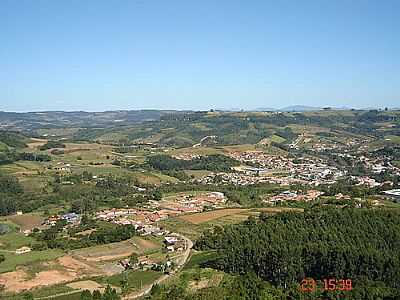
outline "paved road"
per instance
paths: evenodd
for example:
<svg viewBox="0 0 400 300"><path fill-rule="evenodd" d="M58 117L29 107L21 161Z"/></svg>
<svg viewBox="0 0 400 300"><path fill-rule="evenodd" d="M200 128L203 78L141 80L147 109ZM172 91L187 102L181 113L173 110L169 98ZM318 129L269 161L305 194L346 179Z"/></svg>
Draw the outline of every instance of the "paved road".
<svg viewBox="0 0 400 300"><path fill-rule="evenodd" d="M191 240L184 236L180 234L175 234L178 236L182 239L186 241L186 245L187 245L186 249L183 253L178 259L177 257L176 263L177 265L175 270L169 274L167 274L163 275L151 284L145 287L140 291L135 292L127 295L122 298L122 299L127 300L136 299L141 297L149 293L154 285L163 283L164 281L178 273L186 263L190 255L190 252L193 246L193 242Z"/></svg>

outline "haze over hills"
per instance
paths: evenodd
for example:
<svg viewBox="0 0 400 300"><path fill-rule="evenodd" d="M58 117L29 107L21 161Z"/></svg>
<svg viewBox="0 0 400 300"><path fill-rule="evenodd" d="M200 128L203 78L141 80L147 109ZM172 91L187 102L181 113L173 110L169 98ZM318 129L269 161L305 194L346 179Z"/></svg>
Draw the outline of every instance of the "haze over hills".
<svg viewBox="0 0 400 300"><path fill-rule="evenodd" d="M171 114L180 114L202 112L193 110L166 110L144 109L142 110L122 110L95 112L79 111L51 111L29 112L20 113L14 112L8 112L0 111L0 128L5 129L29 131L45 127L54 128L77 127L86 128L84 127L92 128L110 126L119 126L133 124L139 124L148 121L157 121L163 116ZM251 110L231 109L209 110L219 112L274 112L315 112L329 109L334 111L351 110L345 107L339 108L316 107L300 105L295 105L278 109L270 108L259 108ZM373 108L364 110L372 110Z"/></svg>

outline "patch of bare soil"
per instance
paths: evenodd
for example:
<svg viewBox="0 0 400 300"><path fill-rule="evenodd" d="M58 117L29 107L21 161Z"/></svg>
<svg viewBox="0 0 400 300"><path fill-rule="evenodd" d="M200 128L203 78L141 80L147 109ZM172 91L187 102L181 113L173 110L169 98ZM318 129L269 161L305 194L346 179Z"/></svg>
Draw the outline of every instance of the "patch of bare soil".
<svg viewBox="0 0 400 300"><path fill-rule="evenodd" d="M47 140L45 139L31 138L31 142L29 143L27 143L27 145L30 149L34 149L46 144L47 142Z"/></svg>
<svg viewBox="0 0 400 300"><path fill-rule="evenodd" d="M57 284L75 279L76 273L70 272L63 272L56 270L43 271L36 274L33 278L29 278L28 274L22 270L12 272L8 272L0 275L0 283L4 286L6 291L13 292L18 292L42 286L45 286Z"/></svg>
<svg viewBox="0 0 400 300"><path fill-rule="evenodd" d="M87 263L81 261L70 256L66 255L57 259L58 263L64 267L65 267L67 271L76 272L77 272L82 275L89 273L93 275L101 274L101 271L95 267Z"/></svg>
<svg viewBox="0 0 400 300"><path fill-rule="evenodd" d="M38 272L32 276L22 269L16 271L0 274L0 284L4 286L6 291L13 292L18 292L44 286L48 286L71 281L90 275L91 276L102 275L104 272L93 266L78 260L70 256L63 256L54 261L45 263L47 266L55 268L48 270Z"/></svg>

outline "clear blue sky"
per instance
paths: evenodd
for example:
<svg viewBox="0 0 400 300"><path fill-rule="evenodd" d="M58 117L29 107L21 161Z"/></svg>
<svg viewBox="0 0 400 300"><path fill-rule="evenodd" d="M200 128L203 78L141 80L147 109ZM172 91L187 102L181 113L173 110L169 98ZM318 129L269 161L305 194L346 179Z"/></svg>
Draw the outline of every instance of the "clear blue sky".
<svg viewBox="0 0 400 300"><path fill-rule="evenodd" d="M362 107L400 107L400 0L327 0L305 1L187 0L114 0L97 1L79 0L0 0L0 110L14 111L61 110L81 110L98 111L116 109L139 109L143 108L184 109L283 107L296 104L319 106L324 105Z"/></svg>

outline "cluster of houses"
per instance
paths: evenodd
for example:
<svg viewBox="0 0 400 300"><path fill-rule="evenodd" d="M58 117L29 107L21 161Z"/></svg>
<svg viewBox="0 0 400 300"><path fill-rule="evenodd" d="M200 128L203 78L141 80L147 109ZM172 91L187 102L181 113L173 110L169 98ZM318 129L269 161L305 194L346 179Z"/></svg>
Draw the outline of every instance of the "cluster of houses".
<svg viewBox="0 0 400 300"><path fill-rule="evenodd" d="M203 192L205 193L189 194L183 193L175 196L171 199L165 199L157 203L158 206L167 210L172 210L178 214L183 213L191 213L200 212L207 208L213 208L215 209L224 207L227 200L224 193L218 192Z"/></svg>
<svg viewBox="0 0 400 300"><path fill-rule="evenodd" d="M224 194L219 192L205 192L194 195L179 194L169 200L149 201L147 209L119 208L121 209L114 208L100 211L96 213L96 219L122 225L131 225L135 226L136 230L143 235L150 235L159 236L168 234L168 232L160 228L156 223L169 217L173 217L183 213L196 212L204 211L205 207L220 208L226 202L226 198Z"/></svg>
<svg viewBox="0 0 400 300"><path fill-rule="evenodd" d="M288 201L302 201L306 202L315 200L320 196L324 194L323 192L316 190L308 190L305 194L300 191L292 191L288 190L283 192L279 194L264 200L264 202L265 202L269 204L276 205L276 204Z"/></svg>
<svg viewBox="0 0 400 300"><path fill-rule="evenodd" d="M357 181L356 185L362 185L367 186L371 188L381 186L381 183L378 182L374 179L367 176L351 176L352 179Z"/></svg>
<svg viewBox="0 0 400 300"><path fill-rule="evenodd" d="M167 251L169 252L173 252L178 251L178 252L183 251L187 248L187 245L185 240L180 238L179 236L175 236L171 235L172 236L166 236L164 239L164 243Z"/></svg>
<svg viewBox="0 0 400 300"><path fill-rule="evenodd" d="M239 161L244 164L256 165L263 168L267 168L271 170L289 171L293 164L291 160L283 156L279 155L271 155L267 154L262 151L233 151L228 153L228 157L229 156Z"/></svg>
<svg viewBox="0 0 400 300"><path fill-rule="evenodd" d="M266 171L261 168L249 167L241 168L240 171L237 167L235 173L229 173L223 172L215 173L211 173L200 178L194 179L192 181L198 184L211 184L215 185L224 184L229 184L245 186L263 183L277 184L283 186L287 186L293 184L300 184L317 186L323 184L331 184L335 182L346 173L335 168L320 164L299 164L289 171L284 173Z"/></svg>
<svg viewBox="0 0 400 300"><path fill-rule="evenodd" d="M61 215L56 215L50 216L44 220L43 225L54 226L59 221L65 220L68 224L78 225L79 224L81 219L80 215L73 212L72 213L68 213Z"/></svg>
<svg viewBox="0 0 400 300"><path fill-rule="evenodd" d="M321 161L317 161L309 159L303 159L301 163L294 164L290 172L295 178L302 179L307 181L311 184L317 186L321 184L332 184L336 182L340 178L346 175L347 172L340 170L333 166L329 166L329 165Z"/></svg>
<svg viewBox="0 0 400 300"><path fill-rule="evenodd" d="M150 235L159 236L169 233L157 226L157 222L167 218L171 215L169 211L163 210L152 211L126 208L128 209L118 209L114 208L101 211L96 213L96 219L109 222L120 225L133 225L138 232L142 235Z"/></svg>
<svg viewBox="0 0 400 300"><path fill-rule="evenodd" d="M132 263L129 258L124 259L119 261L119 263L124 269L128 269L155 270L164 272L172 269L173 265L173 261L169 257L167 254L167 261L156 261L150 258L146 255L140 257L139 256L136 263ZM185 240L178 235L169 234L164 237L164 247L165 252L169 253L176 252L181 252L187 249L188 246Z"/></svg>
<svg viewBox="0 0 400 300"><path fill-rule="evenodd" d="M376 158L376 157L372 158L368 157L362 155L357 159L364 164L365 168L371 170L373 173L378 174L382 173L386 171L390 171L394 174L400 176L400 169L392 164L391 159L392 158L384 156L380 157Z"/></svg>
<svg viewBox="0 0 400 300"><path fill-rule="evenodd" d="M339 178L345 175L346 172L339 170L335 167L327 164L321 159L315 158L311 159L302 157L294 159L279 155L270 155L260 151L249 151L241 152L230 152L230 156L238 160L244 164L253 165L251 166L246 165L233 168L234 170L249 177L237 176L229 175L228 182L233 184L246 185L265 182L285 185L294 183L309 184L317 186L321 184L332 184ZM249 178L254 176L263 178L257 179ZM258 167L253 167L255 165Z"/></svg>
<svg viewBox="0 0 400 300"><path fill-rule="evenodd" d="M58 172L70 173L71 171L71 164L62 162L59 162L52 168Z"/></svg>

